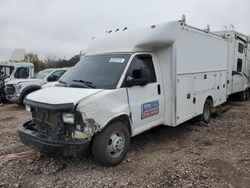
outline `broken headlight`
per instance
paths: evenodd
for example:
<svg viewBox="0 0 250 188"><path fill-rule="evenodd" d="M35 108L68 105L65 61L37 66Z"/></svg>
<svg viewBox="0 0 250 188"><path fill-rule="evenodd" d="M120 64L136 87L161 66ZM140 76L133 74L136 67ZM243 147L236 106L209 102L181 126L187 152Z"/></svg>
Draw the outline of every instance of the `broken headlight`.
<svg viewBox="0 0 250 188"><path fill-rule="evenodd" d="M69 124L74 124L75 122L75 114L69 113L63 113L63 117L62 115L63 119L63 122Z"/></svg>

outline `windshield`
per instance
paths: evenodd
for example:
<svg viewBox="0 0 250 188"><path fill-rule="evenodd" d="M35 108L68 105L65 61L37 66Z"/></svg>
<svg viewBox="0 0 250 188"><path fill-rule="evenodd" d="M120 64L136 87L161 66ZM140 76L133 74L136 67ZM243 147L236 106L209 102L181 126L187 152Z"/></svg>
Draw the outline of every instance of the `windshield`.
<svg viewBox="0 0 250 188"><path fill-rule="evenodd" d="M124 70L131 55L129 54L106 54L104 55L86 56L78 63L74 67L67 71L59 81L60 82L70 87L96 88L101 89L115 89Z"/></svg>
<svg viewBox="0 0 250 188"><path fill-rule="evenodd" d="M35 78L40 79L41 79L45 78L48 74L52 72L54 70L47 69L42 71L41 71L36 74L35 77Z"/></svg>

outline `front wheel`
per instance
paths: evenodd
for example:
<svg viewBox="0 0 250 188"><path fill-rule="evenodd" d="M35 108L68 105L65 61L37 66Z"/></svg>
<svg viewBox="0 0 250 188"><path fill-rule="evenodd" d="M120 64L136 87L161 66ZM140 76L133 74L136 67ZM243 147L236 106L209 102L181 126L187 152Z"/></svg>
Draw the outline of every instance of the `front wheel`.
<svg viewBox="0 0 250 188"><path fill-rule="evenodd" d="M113 166L121 162L125 157L127 153L129 147L130 141L130 136L128 128L126 124L120 121L116 121L114 122L113 122L109 125L101 132L94 137L92 148L92 152L96 161L106 166Z"/></svg>
<svg viewBox="0 0 250 188"><path fill-rule="evenodd" d="M205 103L203 109L203 114L201 115L202 119L203 122L207 124L210 122L212 113L212 101L208 99L205 101Z"/></svg>

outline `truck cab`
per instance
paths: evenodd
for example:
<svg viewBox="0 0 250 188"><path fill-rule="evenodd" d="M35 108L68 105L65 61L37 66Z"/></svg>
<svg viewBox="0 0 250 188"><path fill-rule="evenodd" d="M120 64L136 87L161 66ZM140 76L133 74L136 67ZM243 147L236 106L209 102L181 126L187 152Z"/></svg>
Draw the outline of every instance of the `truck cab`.
<svg viewBox="0 0 250 188"><path fill-rule="evenodd" d="M46 152L60 151L65 155L71 155L76 152L79 153L89 147L94 137L93 152L98 160L100 157L100 162L105 165L114 165L120 162L124 157L128 149L130 137L163 123L164 101L163 92L161 89L162 81L157 60L154 53L146 52L140 52L138 53L109 53L86 56L76 65L67 72L59 81L59 85L50 88L46 88L30 94L24 100L25 108L32 112L33 120L19 127L19 136L24 143L34 146L41 151ZM99 144L109 142L107 148L106 157L101 156L103 152L96 151ZM105 138L102 138L101 134L96 134L105 130ZM53 128L53 124L58 126ZM47 144L40 144L45 142Z"/></svg>
<svg viewBox="0 0 250 188"><path fill-rule="evenodd" d="M34 75L34 67L32 63L22 62L0 62L1 81L2 85L1 83L0 89L1 91L0 96L2 99L5 98L6 93L5 90L5 85L10 82L15 82L32 78ZM9 89L14 89L12 88L11 88Z"/></svg>

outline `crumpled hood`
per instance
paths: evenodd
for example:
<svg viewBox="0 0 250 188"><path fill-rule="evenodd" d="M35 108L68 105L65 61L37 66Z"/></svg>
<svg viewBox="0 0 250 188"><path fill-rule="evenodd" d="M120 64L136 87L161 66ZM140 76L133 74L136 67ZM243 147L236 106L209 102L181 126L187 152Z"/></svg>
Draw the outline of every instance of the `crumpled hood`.
<svg viewBox="0 0 250 188"><path fill-rule="evenodd" d="M94 89L80 88L60 87L49 87L51 88L47 88L39 90L30 94L26 97L26 99L41 103L52 104L59 104L72 103L75 105L81 101L82 100L93 95L102 91L104 90L102 89Z"/></svg>

